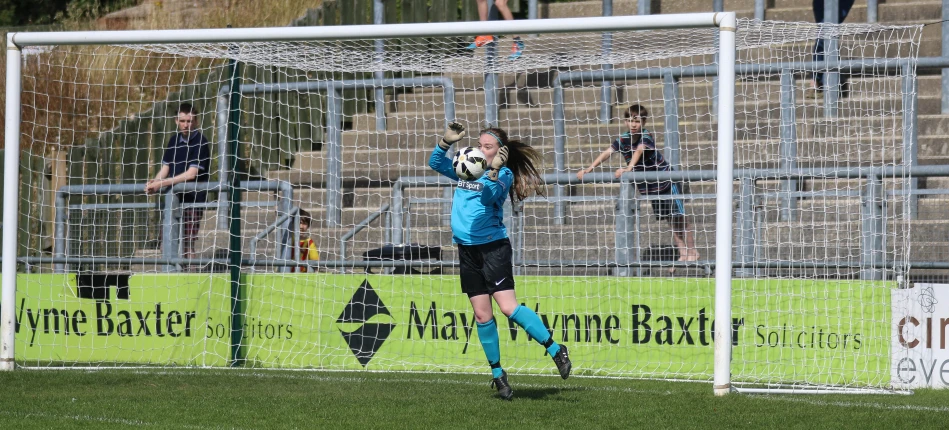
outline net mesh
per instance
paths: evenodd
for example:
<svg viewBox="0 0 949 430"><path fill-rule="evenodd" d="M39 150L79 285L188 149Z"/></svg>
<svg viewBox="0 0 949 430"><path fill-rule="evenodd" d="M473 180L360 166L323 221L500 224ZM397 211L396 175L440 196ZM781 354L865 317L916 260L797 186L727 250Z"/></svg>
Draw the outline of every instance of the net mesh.
<svg viewBox="0 0 949 430"><path fill-rule="evenodd" d="M19 284L17 358L25 365L225 365L231 362L260 367L487 372L470 305L458 288L457 247L453 242L449 215L454 184L430 182L429 154L450 120L467 124L470 135L453 149L473 145L497 103L496 125L542 152L541 173L577 174L628 130L623 113L635 103L649 110L643 127L675 172L709 171L717 168L717 103L735 104L734 166L738 169L821 168L810 178L751 173L729 185L708 179L675 180L673 194L635 193L612 176L626 161L614 153L578 184L547 183L547 193L504 208L512 244L519 302L539 313L555 340L570 346L578 374L708 380L712 373L716 186L734 187L734 256L740 263L733 286L733 379L750 383L861 386L889 386L889 294L911 255L910 197L894 192L912 185L905 175L878 181L838 176L844 169L910 165L905 146L915 87L905 85L916 69L900 66L918 55L919 26L835 25L740 20L736 39L738 76L734 100L717 100L718 29L688 29L612 32L607 40L599 33L522 35L526 47L515 61L511 36L470 51L468 38L404 38L384 41L385 52L375 52L375 40L69 47L24 51L22 145L24 150L19 254L33 258ZM196 107L195 128L207 141L207 164L197 166L212 186L206 199L187 197L180 191L145 195L145 183L159 175L168 144L178 139L181 102ZM540 348L496 309L502 340L502 363L512 372L549 373L554 369ZM838 39L840 59L874 61L872 67L808 66L820 38ZM834 116L826 112L824 93L813 87L814 71L843 76ZM240 227L241 286L232 286L228 265L232 231ZM242 181L238 220L218 182L224 174ZM416 266L364 268L364 261L412 259ZM579 72L618 71L608 84ZM240 84L238 112L231 112L232 81ZM226 171L228 148L238 147L236 169ZM388 78L378 105L373 79ZM102 184L128 184L131 191L104 190ZM236 79L229 59L241 62ZM285 264L303 258L324 263ZM309 214L308 230L296 228Z"/></svg>

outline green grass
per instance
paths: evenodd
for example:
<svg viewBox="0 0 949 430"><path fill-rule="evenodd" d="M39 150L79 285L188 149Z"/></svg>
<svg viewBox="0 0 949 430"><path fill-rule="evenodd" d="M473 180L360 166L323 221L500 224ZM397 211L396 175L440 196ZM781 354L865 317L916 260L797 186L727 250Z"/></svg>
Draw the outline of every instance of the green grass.
<svg viewBox="0 0 949 430"><path fill-rule="evenodd" d="M510 375L516 398L510 403L495 398L486 376L429 374L196 369L192 370L114 370L92 371L66 370L43 371L25 370L0 374L0 429L53 428L121 428L144 426L154 428L355 428L623 428L887 428L944 428L949 422L949 391L922 390L913 395L732 395L721 398L713 396L710 383L701 383L579 378L564 381L554 377Z"/></svg>

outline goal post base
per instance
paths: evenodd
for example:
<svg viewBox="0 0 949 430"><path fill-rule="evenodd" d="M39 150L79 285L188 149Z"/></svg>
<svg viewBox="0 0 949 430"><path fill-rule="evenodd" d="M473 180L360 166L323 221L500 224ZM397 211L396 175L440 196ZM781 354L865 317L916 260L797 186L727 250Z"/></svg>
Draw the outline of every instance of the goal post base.
<svg viewBox="0 0 949 430"><path fill-rule="evenodd" d="M724 385L714 385L713 387L715 396L725 396L734 392L735 392L734 387L730 384L726 384Z"/></svg>
<svg viewBox="0 0 949 430"><path fill-rule="evenodd" d="M836 394L874 394L913 395L913 390L878 389L860 388L833 388L823 387L789 388L733 387L733 391L742 394L781 394L804 395L821 394L825 395ZM715 395L719 395L717 391Z"/></svg>

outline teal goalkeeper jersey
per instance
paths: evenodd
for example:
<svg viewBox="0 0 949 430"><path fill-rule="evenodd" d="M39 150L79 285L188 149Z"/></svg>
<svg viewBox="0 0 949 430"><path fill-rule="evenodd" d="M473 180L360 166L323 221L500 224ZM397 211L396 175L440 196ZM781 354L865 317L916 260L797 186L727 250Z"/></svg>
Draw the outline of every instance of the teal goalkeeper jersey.
<svg viewBox="0 0 949 430"><path fill-rule="evenodd" d="M503 205L513 182L513 173L508 167L502 167L498 176L498 181L489 180L486 174L474 181L460 181L452 166L452 160L446 156L446 151L436 146L430 157L429 166L439 173L458 182L454 192L452 208L451 223L454 243L466 245L479 245L509 237L503 222Z"/></svg>

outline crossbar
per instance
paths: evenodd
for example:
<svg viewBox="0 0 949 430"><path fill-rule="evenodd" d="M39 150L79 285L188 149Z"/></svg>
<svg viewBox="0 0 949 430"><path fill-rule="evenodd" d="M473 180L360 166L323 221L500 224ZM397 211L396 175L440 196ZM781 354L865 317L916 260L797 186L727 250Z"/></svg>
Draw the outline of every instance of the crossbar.
<svg viewBox="0 0 949 430"><path fill-rule="evenodd" d="M500 21L438 23L336 26L249 28L139 31L94 31L9 33L8 39L17 47L63 45L153 44L188 44L250 42L340 40L353 39L379 39L415 37L470 36L482 34L521 34L591 32L716 27L729 16L734 20L734 13L701 13L646 16L629 16Z"/></svg>

